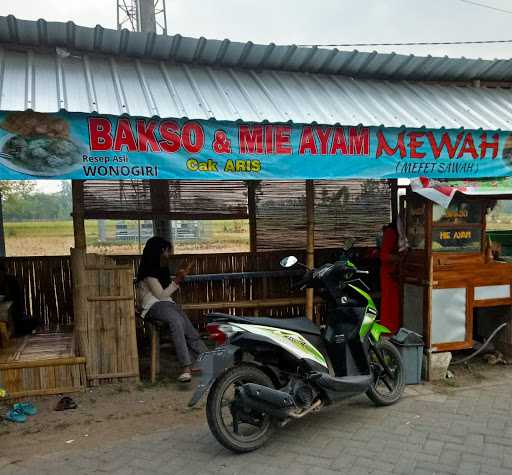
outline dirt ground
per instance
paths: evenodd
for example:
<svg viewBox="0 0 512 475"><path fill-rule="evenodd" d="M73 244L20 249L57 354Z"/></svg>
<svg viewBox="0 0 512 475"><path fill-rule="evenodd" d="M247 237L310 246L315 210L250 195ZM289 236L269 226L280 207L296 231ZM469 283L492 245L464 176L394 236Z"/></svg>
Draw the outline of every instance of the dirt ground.
<svg viewBox="0 0 512 475"><path fill-rule="evenodd" d="M72 448L90 448L121 439L150 433L158 430L203 423L205 419L203 401L194 409L188 408L187 404L197 383L198 376L194 376L192 384L180 384L174 381L178 371L172 360L162 357L162 367L159 381L153 385L144 380L139 384L112 384L91 388L87 388L85 392L69 394L77 403L78 409L63 411L54 411L55 406L61 396L38 397L31 400L38 409L38 415L29 418L26 423L18 424L0 419L0 455L14 461L26 458L27 454L41 455ZM10 406L5 402L0 404L1 415L5 414ZM143 360L143 375L147 372L147 361Z"/></svg>
<svg viewBox="0 0 512 475"><path fill-rule="evenodd" d="M465 388L480 385L493 384L504 378L512 379L512 359L505 364L499 364L493 365L489 364L480 354L466 364L457 365L451 364L450 371L454 377L432 383L433 389L443 392L452 388ZM462 356L455 354L453 361L462 358Z"/></svg>
<svg viewBox="0 0 512 475"><path fill-rule="evenodd" d="M198 407L191 409L186 406L197 382L197 376L190 385L181 385L174 382L178 369L165 358L160 381L154 385L143 382L137 385L120 384L89 388L84 392L71 395L78 404L78 409L59 412L53 410L60 396L38 398L34 401L40 412L23 424L17 424L4 421L0 421L0 445L3 456L13 461L25 459L28 452L33 455L41 455L73 448L91 448L119 440L152 433L161 429L188 427L205 423L204 400ZM429 386L434 392L444 393L458 389L497 384L512 378L512 367L508 365L491 366L481 359L466 366L453 367L454 378L435 383ZM0 405L3 412L7 411L8 407L5 403Z"/></svg>

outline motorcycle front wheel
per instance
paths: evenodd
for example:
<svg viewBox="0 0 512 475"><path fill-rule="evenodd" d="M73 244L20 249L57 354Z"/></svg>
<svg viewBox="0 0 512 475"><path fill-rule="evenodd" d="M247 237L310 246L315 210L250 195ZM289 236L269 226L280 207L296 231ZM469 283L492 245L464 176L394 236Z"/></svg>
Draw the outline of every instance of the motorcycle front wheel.
<svg viewBox="0 0 512 475"><path fill-rule="evenodd" d="M392 343L386 340L381 340L370 348L370 362L373 374L373 381L366 393L369 398L378 406L386 406L396 403L402 396L405 386L405 377L404 368L400 353Z"/></svg>
<svg viewBox="0 0 512 475"><path fill-rule="evenodd" d="M246 383L254 383L273 388L274 386L270 378L262 370L250 365L241 365L232 368L224 373L213 385L208 396L206 408L208 425L215 438L225 447L235 452L242 453L252 451L264 445L271 435L275 427L273 418L267 414L248 414L236 406L236 387Z"/></svg>

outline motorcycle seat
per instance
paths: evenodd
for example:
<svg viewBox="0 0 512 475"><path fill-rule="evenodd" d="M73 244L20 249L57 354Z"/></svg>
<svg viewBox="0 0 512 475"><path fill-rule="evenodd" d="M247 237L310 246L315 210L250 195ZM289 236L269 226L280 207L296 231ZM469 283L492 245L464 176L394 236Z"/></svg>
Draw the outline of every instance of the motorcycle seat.
<svg viewBox="0 0 512 475"><path fill-rule="evenodd" d="M216 320L220 319L235 323L259 325L282 329L319 336L321 335L321 331L319 327L306 317L288 318L249 317L236 316L219 313L211 313L208 317Z"/></svg>

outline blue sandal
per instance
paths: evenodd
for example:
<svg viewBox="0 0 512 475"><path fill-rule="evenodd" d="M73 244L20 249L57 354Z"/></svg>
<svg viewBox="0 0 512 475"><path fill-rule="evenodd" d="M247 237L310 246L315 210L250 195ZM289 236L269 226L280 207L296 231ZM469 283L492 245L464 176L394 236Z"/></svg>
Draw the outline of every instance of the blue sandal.
<svg viewBox="0 0 512 475"><path fill-rule="evenodd" d="M20 411L25 415L29 416L33 416L37 414L37 408L30 402L20 402L22 403L18 403L14 404L13 408L16 410Z"/></svg>
<svg viewBox="0 0 512 475"><path fill-rule="evenodd" d="M11 421L11 422L22 423L26 422L27 418L27 417L23 412L18 409L12 409L5 415L5 419Z"/></svg>

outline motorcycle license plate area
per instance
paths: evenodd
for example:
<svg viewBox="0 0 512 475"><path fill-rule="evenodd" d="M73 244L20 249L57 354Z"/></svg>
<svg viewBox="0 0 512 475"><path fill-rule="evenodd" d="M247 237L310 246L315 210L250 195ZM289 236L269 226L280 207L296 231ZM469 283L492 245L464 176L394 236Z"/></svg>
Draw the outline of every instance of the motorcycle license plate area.
<svg viewBox="0 0 512 475"><path fill-rule="evenodd" d="M227 345L228 346L222 346L212 351L203 353L197 358L197 364L201 371L201 378L195 391L189 403L189 407L195 405L208 390L216 378L220 374L227 368L232 366L234 362L234 355L238 348Z"/></svg>

